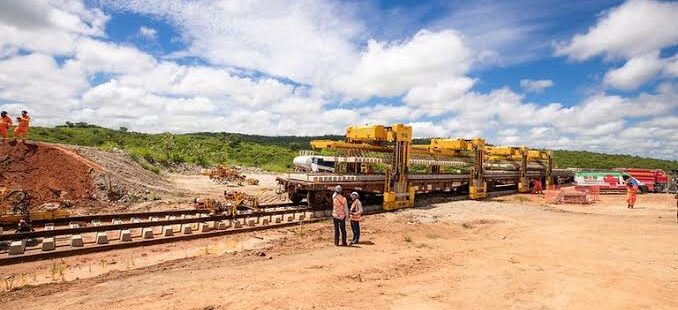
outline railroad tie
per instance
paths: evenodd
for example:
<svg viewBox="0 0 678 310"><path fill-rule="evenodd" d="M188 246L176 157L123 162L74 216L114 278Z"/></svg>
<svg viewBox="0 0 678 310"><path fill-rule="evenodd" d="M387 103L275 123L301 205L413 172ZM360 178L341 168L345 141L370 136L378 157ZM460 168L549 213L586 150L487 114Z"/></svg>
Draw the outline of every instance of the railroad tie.
<svg viewBox="0 0 678 310"><path fill-rule="evenodd" d="M132 235L131 230L127 229L125 229L120 231L120 236L119 238L121 242L128 242L132 241Z"/></svg>
<svg viewBox="0 0 678 310"><path fill-rule="evenodd" d="M145 239L153 239L154 237L154 233L152 228L150 227L146 227L142 229L142 238Z"/></svg>
<svg viewBox="0 0 678 310"><path fill-rule="evenodd" d="M41 247L42 251L50 251L55 249L55 237L51 236L53 237L46 237L42 239L42 242Z"/></svg>
<svg viewBox="0 0 678 310"><path fill-rule="evenodd" d="M172 226L163 226L162 232L164 237L169 237L173 236L174 231Z"/></svg>
<svg viewBox="0 0 678 310"><path fill-rule="evenodd" d="M191 225L182 225L182 230L181 230L183 234L192 234L192 230L193 230Z"/></svg>
<svg viewBox="0 0 678 310"><path fill-rule="evenodd" d="M16 240L11 242L8 250L8 254L11 255L21 255L24 253L26 246L26 239L21 239L23 240Z"/></svg>
<svg viewBox="0 0 678 310"><path fill-rule="evenodd" d="M83 247L84 245L82 235L78 234L74 234L76 235L72 235L70 239L70 243L71 247Z"/></svg>
<svg viewBox="0 0 678 310"><path fill-rule="evenodd" d="M104 231L102 232L97 232L95 236L95 240L96 244L108 244L108 237L106 232Z"/></svg>

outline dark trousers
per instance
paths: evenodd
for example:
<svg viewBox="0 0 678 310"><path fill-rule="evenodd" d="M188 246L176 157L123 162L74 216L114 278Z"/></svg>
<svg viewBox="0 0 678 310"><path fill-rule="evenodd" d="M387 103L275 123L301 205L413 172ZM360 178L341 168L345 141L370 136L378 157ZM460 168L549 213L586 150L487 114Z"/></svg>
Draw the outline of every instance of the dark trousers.
<svg viewBox="0 0 678 310"><path fill-rule="evenodd" d="M360 236L360 222L351 220L350 222L351 228L353 235L353 239L351 240L355 243L359 242Z"/></svg>
<svg viewBox="0 0 678 310"><path fill-rule="evenodd" d="M341 236L342 244L345 245L347 244L347 236L345 224L345 219L341 219L333 218L334 227L334 231L335 245L339 245L339 236L341 231Z"/></svg>

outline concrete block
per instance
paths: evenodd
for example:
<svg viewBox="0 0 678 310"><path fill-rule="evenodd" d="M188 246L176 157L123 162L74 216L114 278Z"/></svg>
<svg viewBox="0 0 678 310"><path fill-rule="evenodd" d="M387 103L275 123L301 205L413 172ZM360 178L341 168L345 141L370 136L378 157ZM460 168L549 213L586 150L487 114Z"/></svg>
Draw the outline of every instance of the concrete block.
<svg viewBox="0 0 678 310"><path fill-rule="evenodd" d="M140 223L141 221L141 219L137 217L134 217L131 219L132 223Z"/></svg>
<svg viewBox="0 0 678 310"><path fill-rule="evenodd" d="M92 220L91 223L92 226L101 226L101 222L98 220Z"/></svg>
<svg viewBox="0 0 678 310"><path fill-rule="evenodd" d="M78 235L72 235L70 239L70 245L73 247L83 247L84 245L82 235L76 234Z"/></svg>
<svg viewBox="0 0 678 310"><path fill-rule="evenodd" d="M316 211L312 212L314 213L314 218L321 218L325 216L325 215L324 211L320 210L322 211Z"/></svg>
<svg viewBox="0 0 678 310"><path fill-rule="evenodd" d="M293 222L295 219L295 215L293 214L288 214L290 215L286 215L286 221L289 222Z"/></svg>
<svg viewBox="0 0 678 310"><path fill-rule="evenodd" d="M153 231L151 227L147 227L142 229L142 238L145 239L152 239L154 238Z"/></svg>
<svg viewBox="0 0 678 310"><path fill-rule="evenodd" d="M120 231L120 241L124 242L128 242L132 241L132 234L131 230L127 229Z"/></svg>
<svg viewBox="0 0 678 310"><path fill-rule="evenodd" d="M257 219L253 218L247 218L246 223L249 226L255 226L257 223Z"/></svg>
<svg viewBox="0 0 678 310"><path fill-rule="evenodd" d="M332 210L324 210L323 212L325 217L331 217L332 215Z"/></svg>
<svg viewBox="0 0 678 310"><path fill-rule="evenodd" d="M98 244L107 244L108 242L108 238L106 232L97 232L95 235L95 243Z"/></svg>
<svg viewBox="0 0 678 310"><path fill-rule="evenodd" d="M233 223L233 227L236 228L241 228L242 226L241 222L240 221L240 220L235 219L231 222Z"/></svg>
<svg viewBox="0 0 678 310"><path fill-rule="evenodd" d="M71 222L70 224L69 222L69 228L79 228L79 223L75 222Z"/></svg>
<svg viewBox="0 0 678 310"><path fill-rule="evenodd" d="M173 227L169 226L164 226L162 232L163 230L163 236L168 237L174 236L173 235L173 231L174 233Z"/></svg>
<svg viewBox="0 0 678 310"><path fill-rule="evenodd" d="M182 225L182 230L181 230L183 234L192 234L192 232L193 230L191 225Z"/></svg>
<svg viewBox="0 0 678 310"><path fill-rule="evenodd" d="M268 217L262 217L261 220L261 224L264 225L268 225L270 222L270 218Z"/></svg>
<svg viewBox="0 0 678 310"><path fill-rule="evenodd" d="M41 246L43 252L44 251L50 251L55 249L55 237L47 237L43 238Z"/></svg>
<svg viewBox="0 0 678 310"><path fill-rule="evenodd" d="M313 219L315 217L315 213L310 211L306 211L308 212L305 212L306 218L309 219Z"/></svg>
<svg viewBox="0 0 678 310"><path fill-rule="evenodd" d="M0 234L3 234L3 229L0 225Z"/></svg>
<svg viewBox="0 0 678 310"><path fill-rule="evenodd" d="M208 223L204 222L199 224L199 231L205 233L203 232L208 232L210 231L210 227L209 227Z"/></svg>
<svg viewBox="0 0 678 310"><path fill-rule="evenodd" d="M151 220L151 222L158 222L159 220L159 218L157 217L152 217Z"/></svg>
<svg viewBox="0 0 678 310"><path fill-rule="evenodd" d="M277 215L272 217L274 223L282 223L283 216L281 215Z"/></svg>
<svg viewBox="0 0 678 310"><path fill-rule="evenodd" d="M305 219L306 217L306 216L305 212L301 213L297 215L297 220L301 221Z"/></svg>
<svg viewBox="0 0 678 310"><path fill-rule="evenodd" d="M16 240L11 242L8 250L8 254L11 255L20 255L24 253L26 245L26 241L25 239L23 240Z"/></svg>
<svg viewBox="0 0 678 310"><path fill-rule="evenodd" d="M112 224L116 225L121 224L123 224L123 221L119 219L113 219L112 222Z"/></svg>
<svg viewBox="0 0 678 310"><path fill-rule="evenodd" d="M226 223L222 221L219 221L215 223L216 225L215 224L215 229L220 230L225 230L227 227Z"/></svg>
<svg viewBox="0 0 678 310"><path fill-rule="evenodd" d="M45 231L50 230L54 230L55 226L53 223L46 223L44 227L44 229Z"/></svg>

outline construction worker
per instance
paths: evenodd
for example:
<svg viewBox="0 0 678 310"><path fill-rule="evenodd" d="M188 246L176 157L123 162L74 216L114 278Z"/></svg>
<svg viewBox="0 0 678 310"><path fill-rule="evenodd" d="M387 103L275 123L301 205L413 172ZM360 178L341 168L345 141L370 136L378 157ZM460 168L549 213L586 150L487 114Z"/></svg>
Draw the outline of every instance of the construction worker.
<svg viewBox="0 0 678 310"><path fill-rule="evenodd" d="M13 141L16 141L17 137L21 137L21 142L24 143L27 136L28 135L30 118L27 111L22 111L21 116L17 118L18 125L15 129L14 132Z"/></svg>
<svg viewBox="0 0 678 310"><path fill-rule="evenodd" d="M333 196L333 210L332 212L334 228L334 236L335 246L339 246L339 238L341 233L342 246L347 246L346 227L345 228L346 218L349 213L347 199L343 196L342 192L342 188L339 184L335 188Z"/></svg>
<svg viewBox="0 0 678 310"><path fill-rule="evenodd" d="M360 222L363 211L362 203L359 199L359 195L356 191L351 193L352 202L350 210L350 221L353 238L350 244L358 244L360 239Z"/></svg>
<svg viewBox="0 0 678 310"><path fill-rule="evenodd" d="M627 208L633 209L636 199L638 190L638 186L636 181L632 178L628 178L626 181L627 187L627 204L628 202Z"/></svg>
<svg viewBox="0 0 678 310"><path fill-rule="evenodd" d="M9 117L7 112L6 111L2 111L1 113L0 111L0 136L2 136L2 142L6 142L8 135L9 129L13 123L12 124L12 119Z"/></svg>

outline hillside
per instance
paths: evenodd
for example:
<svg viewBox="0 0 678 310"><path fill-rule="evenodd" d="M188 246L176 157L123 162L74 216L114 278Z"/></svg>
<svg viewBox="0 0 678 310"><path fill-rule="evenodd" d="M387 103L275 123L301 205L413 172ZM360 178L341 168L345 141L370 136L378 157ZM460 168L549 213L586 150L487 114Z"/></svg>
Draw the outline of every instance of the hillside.
<svg viewBox="0 0 678 310"><path fill-rule="evenodd" d="M288 171L293 158L300 150L309 148L309 142L314 139L342 139L342 136L303 137L291 136L280 136L276 137L228 133L150 134L131 132L124 128L115 130L82 123L69 124L53 128L35 127L31 129L31 139L48 142L97 147L107 150L122 149L128 152L147 169L158 172L157 166L172 163L191 163L206 167L217 164L227 163L261 168L266 170L279 172ZM556 166L562 167L608 168L621 167L655 168L667 170L678 169L678 161L660 160L627 155L613 155L581 151L555 150ZM427 141L423 139L416 142Z"/></svg>

